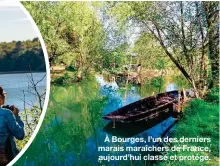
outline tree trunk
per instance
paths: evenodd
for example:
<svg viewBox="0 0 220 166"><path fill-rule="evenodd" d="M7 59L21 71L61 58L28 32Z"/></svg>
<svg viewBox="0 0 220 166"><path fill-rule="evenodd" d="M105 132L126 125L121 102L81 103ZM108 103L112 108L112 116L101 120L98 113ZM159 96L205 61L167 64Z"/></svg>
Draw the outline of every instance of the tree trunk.
<svg viewBox="0 0 220 166"><path fill-rule="evenodd" d="M219 55L218 53L219 37L217 37L217 41L215 41L215 28L219 28L218 27L218 26L216 27L216 24L218 17L219 19L218 14L219 13L217 8L218 6L218 2L203 2L203 6L205 11L207 27L208 27L207 35L208 37L208 51L210 59L211 67L211 76L212 78L208 88L211 88L219 85ZM216 31L218 31L217 29Z"/></svg>
<svg viewBox="0 0 220 166"><path fill-rule="evenodd" d="M160 44L164 50L167 55L176 66L181 72L189 82L192 86L195 92L196 98L198 98L199 97L198 88L195 83L195 81L188 73L185 69L175 58L167 49L162 39L159 28L156 23L154 23L158 36L155 33L155 32L148 27L148 28L155 37L160 43Z"/></svg>
<svg viewBox="0 0 220 166"><path fill-rule="evenodd" d="M202 97L205 93L205 92L207 84L207 70L206 66L207 62L206 64L207 57L206 59L205 44L205 38L203 30L202 20L201 15L198 4L198 2L195 2L196 6L196 12L197 12L199 28L201 36L202 42L201 40L202 44L201 52L202 54L200 64L200 74L199 78L200 82L199 84L199 88L202 92Z"/></svg>

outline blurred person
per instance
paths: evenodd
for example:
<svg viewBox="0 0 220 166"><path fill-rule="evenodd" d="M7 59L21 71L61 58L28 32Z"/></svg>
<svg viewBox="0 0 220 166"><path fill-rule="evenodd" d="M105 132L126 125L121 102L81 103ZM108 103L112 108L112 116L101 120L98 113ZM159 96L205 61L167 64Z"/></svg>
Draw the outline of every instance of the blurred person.
<svg viewBox="0 0 220 166"><path fill-rule="evenodd" d="M6 98L6 93L0 84L0 166L7 165L19 152L19 150L17 149L14 137L19 140L25 139L24 138L25 134L24 129L24 124L21 119L19 115L19 111L18 108L13 105L11 106L4 106Z"/></svg>

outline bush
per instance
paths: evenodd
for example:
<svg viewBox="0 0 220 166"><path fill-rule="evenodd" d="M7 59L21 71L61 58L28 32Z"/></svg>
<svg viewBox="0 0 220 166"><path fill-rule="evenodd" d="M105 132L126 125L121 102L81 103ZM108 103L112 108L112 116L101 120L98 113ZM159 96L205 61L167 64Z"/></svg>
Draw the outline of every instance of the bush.
<svg viewBox="0 0 220 166"><path fill-rule="evenodd" d="M23 112L20 112L20 115L22 120L25 124L25 136L23 140L17 140L16 138L16 145L19 150L22 150L29 140L33 133L39 121L39 120L41 113L41 109L36 105L35 105L30 109L26 108L25 110L27 111Z"/></svg>
<svg viewBox="0 0 220 166"><path fill-rule="evenodd" d="M151 84L155 87L162 87L164 84L165 83L164 78L160 77L155 77L157 78L153 78L151 81Z"/></svg>
<svg viewBox="0 0 220 166"><path fill-rule="evenodd" d="M206 97L205 96L205 101L214 103L219 104L219 88L212 88L208 93Z"/></svg>
<svg viewBox="0 0 220 166"><path fill-rule="evenodd" d="M66 69L68 71L73 72L77 71L75 67L71 66L67 66Z"/></svg>
<svg viewBox="0 0 220 166"><path fill-rule="evenodd" d="M66 84L70 82L71 78L68 74L69 73L65 73L64 75L55 79L52 83L57 84Z"/></svg>

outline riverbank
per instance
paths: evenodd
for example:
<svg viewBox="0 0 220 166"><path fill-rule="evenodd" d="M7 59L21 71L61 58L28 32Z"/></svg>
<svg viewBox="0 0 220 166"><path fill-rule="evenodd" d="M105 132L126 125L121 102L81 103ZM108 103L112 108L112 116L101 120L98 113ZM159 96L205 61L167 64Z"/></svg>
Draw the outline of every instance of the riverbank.
<svg viewBox="0 0 220 166"><path fill-rule="evenodd" d="M116 81L116 82L121 84L122 83L126 84L126 81L134 85L143 85L147 83L145 82L149 80L156 81L155 83L159 85L157 86L162 86L159 84L163 84L163 83L162 77L181 77L181 74L177 72L175 74L172 72L166 72L169 73L173 73L173 75L171 74L166 74L164 71L162 75L161 76L161 71L157 70L146 69L142 69L140 75L135 72L128 72L130 73L124 72L115 72L108 70L104 70L101 72L96 72L93 70L83 74L82 73L80 78L79 76L79 72L77 70L60 65L56 65L51 67L50 70L51 83L53 84L62 85L69 85L73 83L79 82L82 80L87 79L85 78L90 76L88 75L100 75L104 76L105 80L108 80L109 82ZM187 80L184 77L183 80ZM165 70L168 71L170 70Z"/></svg>
<svg viewBox="0 0 220 166"><path fill-rule="evenodd" d="M168 152L168 156L172 155L183 156L191 156L196 155L205 156L209 156L209 160L204 162L198 163L200 161L192 160L186 160L178 163L178 165L183 166L189 166L208 165L215 166L219 165L219 112L219 108L218 103L214 102L208 102L198 99L194 99L196 100L191 101L188 106L184 110L184 115L183 119L179 122L174 130L172 137L180 138L184 136L184 137L195 138L210 138L212 142L208 143L201 142L195 143L191 143L187 142L181 143L172 143L168 146L179 146L183 145L192 146L209 147L210 152L190 152L186 151L174 152ZM163 166L167 166L176 165L173 161L165 161L157 164Z"/></svg>

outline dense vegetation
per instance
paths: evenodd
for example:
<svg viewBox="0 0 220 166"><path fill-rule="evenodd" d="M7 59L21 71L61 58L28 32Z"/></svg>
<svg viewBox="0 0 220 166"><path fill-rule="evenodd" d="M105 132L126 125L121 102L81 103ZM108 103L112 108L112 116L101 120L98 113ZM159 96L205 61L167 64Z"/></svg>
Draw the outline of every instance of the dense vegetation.
<svg viewBox="0 0 220 166"><path fill-rule="evenodd" d="M80 2L76 3L66 2L55 2L51 3L45 2L30 2L32 3L25 2L24 5L30 12L38 26L39 27L46 44L51 65L56 65L61 63L61 62L75 69L77 74L73 75L81 79L86 78L91 71L100 72L104 70L122 70L124 66L130 64L131 55L144 51L145 46L138 46L142 41L137 41L138 48L134 47L134 52L129 39L132 32L127 32L116 26L115 18L111 16L109 12L111 4L98 2L94 3ZM152 49L147 53L151 53L149 55L143 54L137 57L134 57L132 63L142 63L143 66L150 68L155 68L154 62L153 64L142 60L151 57L158 62L162 59L165 63L170 60L165 57L161 47L154 44L155 40L150 36L146 34L142 38L146 36L145 40L149 39L147 44L147 48ZM157 54L153 54L157 51ZM172 66L172 63L168 64ZM160 54L160 56L155 56Z"/></svg>
<svg viewBox="0 0 220 166"><path fill-rule="evenodd" d="M38 38L34 38L33 40L21 41L4 42L0 43L0 72L17 71L30 71L30 67L32 71L44 71L46 70L45 65L45 61L43 52L39 41Z"/></svg>
<svg viewBox="0 0 220 166"><path fill-rule="evenodd" d="M219 44L218 11L218 2L93 2L80 2L76 3L66 2L24 2L25 7L29 10L35 21L39 27L46 44L51 65L62 63L70 66L76 70L75 78L82 79L91 71L115 70L121 71L125 65L134 63L139 64L146 69L156 69L160 70L167 69L179 71L188 81L195 90L197 97L201 97L205 95L209 89L218 85L219 72L218 69L219 63L218 48Z"/></svg>

